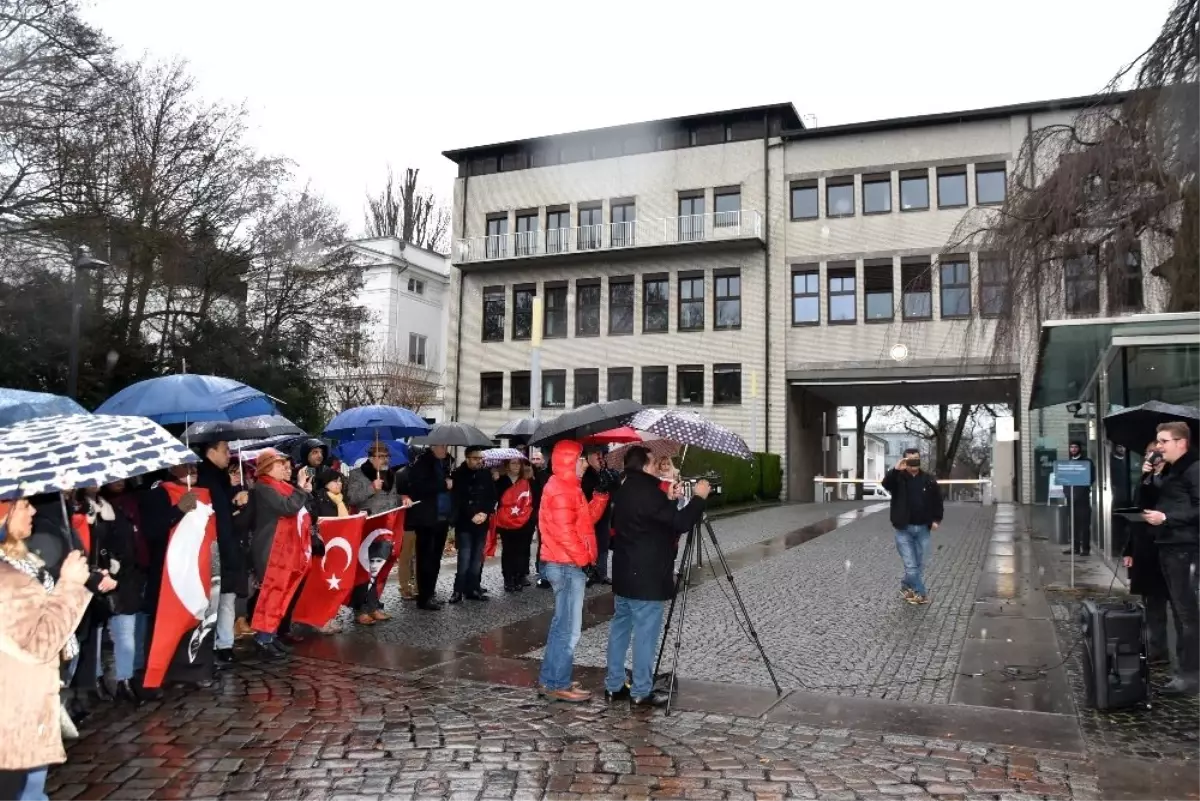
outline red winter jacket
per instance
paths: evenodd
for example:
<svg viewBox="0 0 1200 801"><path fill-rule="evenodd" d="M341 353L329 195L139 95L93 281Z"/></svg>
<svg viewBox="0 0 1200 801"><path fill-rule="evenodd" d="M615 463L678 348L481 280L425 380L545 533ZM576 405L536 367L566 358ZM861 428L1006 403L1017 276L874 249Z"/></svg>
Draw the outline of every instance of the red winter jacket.
<svg viewBox="0 0 1200 801"><path fill-rule="evenodd" d="M594 527L603 514L609 495L595 492L590 503L585 499L576 470L577 462L582 453L582 444L572 441L563 441L555 445L551 457L552 474L543 491L539 513L540 557L543 561L584 567L595 563L597 558L597 545Z"/></svg>

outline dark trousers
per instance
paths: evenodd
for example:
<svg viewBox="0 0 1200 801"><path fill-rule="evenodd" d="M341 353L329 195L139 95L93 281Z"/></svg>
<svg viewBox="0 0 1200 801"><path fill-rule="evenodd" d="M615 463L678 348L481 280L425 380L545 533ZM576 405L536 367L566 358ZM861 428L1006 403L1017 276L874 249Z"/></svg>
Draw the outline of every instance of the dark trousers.
<svg viewBox="0 0 1200 801"><path fill-rule="evenodd" d="M1186 680L1194 682L1200 679L1200 603L1197 596L1197 554L1195 550L1159 544L1159 557L1167 587L1169 602L1174 619L1177 639L1177 654L1179 674Z"/></svg>
<svg viewBox="0 0 1200 801"><path fill-rule="evenodd" d="M506 585L517 583L521 581L528 575L532 548L533 526L528 525L519 529L500 529L499 533L501 540L501 564L503 577Z"/></svg>
<svg viewBox="0 0 1200 801"><path fill-rule="evenodd" d="M415 529L416 548L418 601L429 601L435 597L440 568L448 533L448 524L442 523L429 527L423 527Z"/></svg>
<svg viewBox="0 0 1200 801"><path fill-rule="evenodd" d="M1073 549L1075 553L1085 555L1090 554L1092 509L1089 502L1078 502L1074 503L1073 513L1074 519L1073 542Z"/></svg>
<svg viewBox="0 0 1200 801"><path fill-rule="evenodd" d="M1164 595L1145 595L1141 597L1145 611L1147 631L1147 650L1148 658L1152 660L1168 658L1169 652L1169 642L1167 624L1167 618L1168 598Z"/></svg>
<svg viewBox="0 0 1200 801"><path fill-rule="evenodd" d="M483 562L483 554L487 535L485 527L478 528L473 526L456 528L455 543L457 553L457 569L453 591L467 595L479 594Z"/></svg>
<svg viewBox="0 0 1200 801"><path fill-rule="evenodd" d="M355 586L350 595L351 606L355 614L370 614L382 608L379 590L374 582L369 581Z"/></svg>
<svg viewBox="0 0 1200 801"><path fill-rule="evenodd" d="M609 575L608 567L610 548L610 525L606 522L595 527L595 531L597 546L597 559L596 566L598 578L607 579Z"/></svg>

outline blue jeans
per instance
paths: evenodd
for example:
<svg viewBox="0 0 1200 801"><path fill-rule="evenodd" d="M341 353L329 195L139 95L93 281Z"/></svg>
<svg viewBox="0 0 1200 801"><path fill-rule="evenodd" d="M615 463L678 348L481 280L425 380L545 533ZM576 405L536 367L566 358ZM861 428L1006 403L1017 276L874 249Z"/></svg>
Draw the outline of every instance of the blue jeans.
<svg viewBox="0 0 1200 801"><path fill-rule="evenodd" d="M18 801L47 801L48 797L45 792L45 785L48 771L48 767L45 766L28 771L23 789L18 797Z"/></svg>
<svg viewBox="0 0 1200 801"><path fill-rule="evenodd" d="M631 636L633 640L633 680L630 694L637 699L648 697L653 689L653 666L663 622L664 602L631 599L615 595L615 612L611 622L608 642L606 688L610 692L618 692L625 683L625 657L629 648Z"/></svg>
<svg viewBox="0 0 1200 801"><path fill-rule="evenodd" d="M132 679L134 673L136 657L136 634L137 616L133 614L111 616L105 624L110 638L113 644L114 670L114 678L118 681L126 681ZM95 678L100 679L103 674L103 665L101 659L101 639L96 639L97 652L95 656Z"/></svg>
<svg viewBox="0 0 1200 801"><path fill-rule="evenodd" d="M931 537L929 526L910 525L905 528L895 530L896 546L904 565L905 571L901 586L921 595L925 595L927 590L922 577Z"/></svg>
<svg viewBox="0 0 1200 801"><path fill-rule="evenodd" d="M455 529L455 546L457 553L457 569L453 591L469 595L479 594L486 541L486 531L476 531Z"/></svg>
<svg viewBox="0 0 1200 801"><path fill-rule="evenodd" d="M586 584L586 575L580 567L561 563L545 562L540 573L552 586L555 599L555 609L548 633L539 679L540 686L551 691L567 689L571 684L574 651L581 634L582 624L582 610Z"/></svg>

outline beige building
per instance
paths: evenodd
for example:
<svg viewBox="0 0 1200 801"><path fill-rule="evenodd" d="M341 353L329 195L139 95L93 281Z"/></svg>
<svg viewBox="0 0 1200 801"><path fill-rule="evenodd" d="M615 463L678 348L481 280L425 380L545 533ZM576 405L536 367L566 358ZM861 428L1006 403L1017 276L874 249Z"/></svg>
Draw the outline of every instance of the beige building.
<svg viewBox="0 0 1200 801"><path fill-rule="evenodd" d="M446 414L491 432L511 418L529 415L533 297L543 301L541 416L591 401L631 397L645 404L693 408L741 433L754 448L782 454L790 499L812 499L815 475L836 476L838 406L990 402L1010 404L1018 418L1021 498L1032 498L1032 449L1038 444L1066 448L1066 411L1021 414L1029 403L1036 343L1023 344L1011 358L993 353L988 317L1004 310L1007 271L1003 259L970 250L945 250L964 215L1003 202L1007 179L1028 131L1071 116L1094 99L1078 99L821 128L805 128L791 104L727 111L446 152L460 167L454 190L454 240L446 384ZM1108 313L1094 265L1073 288L1075 316Z"/></svg>

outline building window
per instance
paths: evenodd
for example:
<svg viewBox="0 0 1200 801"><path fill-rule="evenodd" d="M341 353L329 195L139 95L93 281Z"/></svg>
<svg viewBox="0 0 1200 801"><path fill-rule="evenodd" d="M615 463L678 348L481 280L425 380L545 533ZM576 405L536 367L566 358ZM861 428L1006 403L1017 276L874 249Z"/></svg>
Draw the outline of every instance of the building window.
<svg viewBox="0 0 1200 801"><path fill-rule="evenodd" d="M679 278L679 314L677 326L679 331L704 330L704 276L688 276Z"/></svg>
<svg viewBox="0 0 1200 801"><path fill-rule="evenodd" d="M547 370L542 375L542 385L541 408L565 408L566 370Z"/></svg>
<svg viewBox="0 0 1200 801"><path fill-rule="evenodd" d="M626 247L633 246L636 241L636 211L634 203L620 203L612 205L610 210L612 226L610 238L612 247Z"/></svg>
<svg viewBox="0 0 1200 801"><path fill-rule="evenodd" d="M938 168L938 206L943 209L963 207L967 206L967 182L965 165L952 167Z"/></svg>
<svg viewBox="0 0 1200 801"><path fill-rule="evenodd" d="M539 221L537 213L517 215L516 220L515 250L517 256L525 256L536 255L540 252L538 245Z"/></svg>
<svg viewBox="0 0 1200 801"><path fill-rule="evenodd" d="M849 447L849 436L841 436L841 443L842 447Z"/></svg>
<svg viewBox="0 0 1200 801"><path fill-rule="evenodd" d="M742 400L742 372L740 364L715 364L713 368L713 399L715 404L740 404Z"/></svg>
<svg viewBox="0 0 1200 801"><path fill-rule="evenodd" d="M900 173L900 197L901 211L927 210L929 206L929 183L927 169L918 171L908 171Z"/></svg>
<svg viewBox="0 0 1200 801"><path fill-rule="evenodd" d="M893 320L894 316L893 265L891 259L885 260L871 260L864 262L864 275L865 319L869 321Z"/></svg>
<svg viewBox="0 0 1200 801"><path fill-rule="evenodd" d="M592 281L587 283L577 282L576 313L576 336L597 336L600 332L600 320L601 288L598 281Z"/></svg>
<svg viewBox="0 0 1200 801"><path fill-rule="evenodd" d="M510 409L529 409L531 402L531 376L529 371L514 371L510 377Z"/></svg>
<svg viewBox="0 0 1200 801"><path fill-rule="evenodd" d="M486 223L485 256L490 259L507 256L508 222L507 215L503 216L488 218Z"/></svg>
<svg viewBox="0 0 1200 801"><path fill-rule="evenodd" d="M980 315L988 317L994 317L1009 313L1010 308L1009 289L1009 272L1007 260L1000 256L981 254L979 262L980 306Z"/></svg>
<svg viewBox="0 0 1200 801"><path fill-rule="evenodd" d="M497 409L503 407L503 373L480 373L480 409Z"/></svg>
<svg viewBox="0 0 1200 801"><path fill-rule="evenodd" d="M845 217L854 216L855 210L855 193L853 177L842 177L826 179L826 217Z"/></svg>
<svg viewBox="0 0 1200 801"><path fill-rule="evenodd" d="M536 289L532 287L523 287L519 288L513 287L513 301L514 311L512 340L529 340L532 334L533 312L533 300L536 294Z"/></svg>
<svg viewBox="0 0 1200 801"><path fill-rule="evenodd" d="M957 256L939 260L940 305L942 318L952 318L969 317L971 310L971 291L970 268L968 256Z"/></svg>
<svg viewBox="0 0 1200 801"><path fill-rule="evenodd" d="M722 190L714 193L714 227L737 227L740 223L740 190Z"/></svg>
<svg viewBox="0 0 1200 801"><path fill-rule="evenodd" d="M650 332L667 332L669 325L669 281L665 278L643 278L643 333Z"/></svg>
<svg viewBox="0 0 1200 801"><path fill-rule="evenodd" d="M504 337L505 307L505 292L503 287L485 287L483 294L483 314L482 335L483 341L503 341Z"/></svg>
<svg viewBox="0 0 1200 801"><path fill-rule="evenodd" d="M830 263L827 270L828 292L828 323L851 323L857 320L856 299L856 277L853 263Z"/></svg>
<svg viewBox="0 0 1200 801"><path fill-rule="evenodd" d="M677 369L677 405L704 405L704 367L699 365L680 365Z"/></svg>
<svg viewBox="0 0 1200 801"><path fill-rule="evenodd" d="M733 329L740 328L741 322L741 294L740 273L716 274L714 280L715 289L714 324L714 329Z"/></svg>
<svg viewBox="0 0 1200 801"><path fill-rule="evenodd" d="M794 271L792 275L792 299L793 325L808 324L814 324L819 322L819 272L815 269Z"/></svg>
<svg viewBox="0 0 1200 801"><path fill-rule="evenodd" d="M598 206L579 208L579 229L577 250L599 249L602 245L602 234L603 230L602 207Z"/></svg>
<svg viewBox="0 0 1200 801"><path fill-rule="evenodd" d="M634 329L634 284L633 279L618 281L610 280L609 287L609 334L631 334Z"/></svg>
<svg viewBox="0 0 1200 801"><path fill-rule="evenodd" d="M419 334L410 333L409 344L409 354L408 359L409 363L423 366L427 365L426 357L427 337Z"/></svg>
<svg viewBox="0 0 1200 801"><path fill-rule="evenodd" d="M425 284L422 280L410 277L408 280L408 292L419 295L424 295L425 289Z"/></svg>
<svg viewBox="0 0 1200 801"><path fill-rule="evenodd" d="M545 290L544 317L544 337L549 338L561 338L567 336L567 286L547 286Z"/></svg>
<svg viewBox="0 0 1200 801"><path fill-rule="evenodd" d="M1099 279L1097 262L1094 254L1078 254L1066 259L1064 266L1065 280L1065 304L1067 313L1090 315L1099 313Z"/></svg>
<svg viewBox="0 0 1200 801"><path fill-rule="evenodd" d="M646 406L666 406L668 401L668 368L664 366L655 366L653 367L642 367L642 396L641 403Z"/></svg>
<svg viewBox="0 0 1200 801"><path fill-rule="evenodd" d="M616 400L633 399L633 368L609 368L607 376L607 400L611 401Z"/></svg>
<svg viewBox="0 0 1200 801"><path fill-rule="evenodd" d="M702 195L680 197L678 203L679 208L678 225L678 240L682 242L703 240L705 236L705 199Z"/></svg>
<svg viewBox="0 0 1200 801"><path fill-rule="evenodd" d="M1120 257L1120 265L1110 273L1108 282L1109 292L1109 313L1132 313L1141 312L1144 308L1143 285L1143 272L1140 248L1133 246Z"/></svg>
<svg viewBox="0 0 1200 801"><path fill-rule="evenodd" d="M1002 204L1006 197L1006 168L1002 165L977 165L975 172L976 194L976 204L981 205L995 205Z"/></svg>
<svg viewBox="0 0 1200 801"><path fill-rule="evenodd" d="M814 180L793 184L791 188L791 220L800 220L815 219L819 217L819 202L818 183Z"/></svg>
<svg viewBox="0 0 1200 801"><path fill-rule="evenodd" d="M578 407L599 401L599 369L575 369L574 384L574 407Z"/></svg>
<svg viewBox="0 0 1200 801"><path fill-rule="evenodd" d="M569 251L570 235L570 213L568 209L561 209L546 212L546 253L560 253Z"/></svg>
<svg viewBox="0 0 1200 801"><path fill-rule="evenodd" d="M902 293L902 318L908 320L930 319L932 315L932 274L929 260L921 258L906 259L902 260L901 271Z"/></svg>
<svg viewBox="0 0 1200 801"><path fill-rule="evenodd" d="M891 199L891 174L879 174L877 175L864 175L862 181L863 214L875 214L890 213L892 208Z"/></svg>

